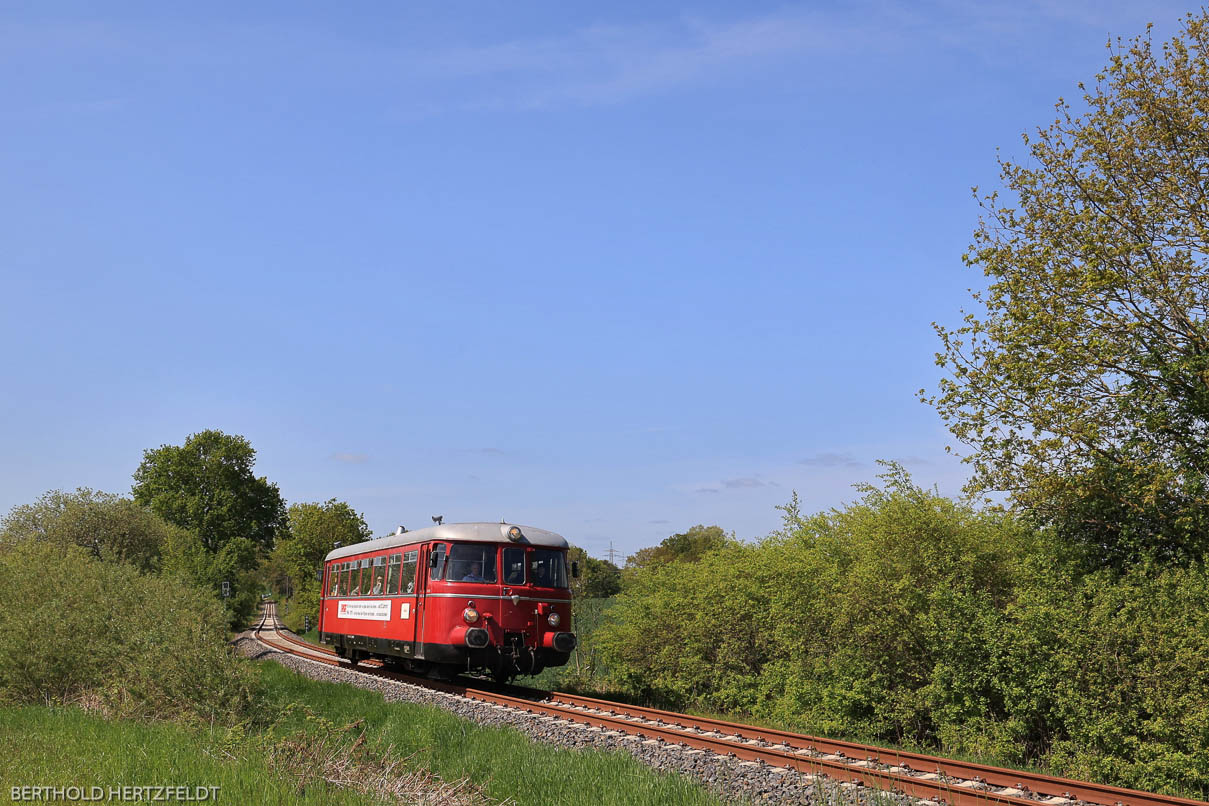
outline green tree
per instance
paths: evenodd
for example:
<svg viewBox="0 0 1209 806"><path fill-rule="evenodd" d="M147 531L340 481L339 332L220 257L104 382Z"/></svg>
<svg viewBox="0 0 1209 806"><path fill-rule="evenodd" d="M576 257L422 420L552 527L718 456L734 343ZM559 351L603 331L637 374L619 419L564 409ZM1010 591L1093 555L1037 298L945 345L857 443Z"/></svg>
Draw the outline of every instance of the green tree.
<svg viewBox="0 0 1209 806"><path fill-rule="evenodd" d="M223 582L229 583L229 595L222 599L231 629L240 629L248 624L258 605L261 575L258 568L260 551L249 538L235 538L229 541L217 552L210 552L198 537L188 530L176 529L166 542L163 550L162 573L166 576L174 577L205 591L217 599L221 596Z"/></svg>
<svg viewBox="0 0 1209 806"><path fill-rule="evenodd" d="M288 510L288 527L283 534L278 547L289 571L300 577L312 577L321 570L325 556L336 547L349 545L370 539L372 534L363 517L345 502L330 499L323 503L293 503Z"/></svg>
<svg viewBox="0 0 1209 806"><path fill-rule="evenodd" d="M268 563L269 569L275 571L274 586L284 593L288 590L294 600L286 622L294 629L301 624L305 615L313 626L317 621L320 592L320 583L316 577L322 569L324 557L336 547L349 545L370 539L372 534L363 517L345 502L330 499L323 503L295 503L288 508L288 528L284 530Z"/></svg>
<svg viewBox="0 0 1209 806"><path fill-rule="evenodd" d="M73 494L55 490L45 493L33 504L16 506L0 522L0 542L12 543L28 540L38 540L62 546L72 544L82 547L98 560L124 562L144 571L158 570L165 545L171 539L178 538L179 528L167 522L146 508L127 498L79 487Z"/></svg>
<svg viewBox="0 0 1209 806"><path fill-rule="evenodd" d="M133 495L136 500L169 521L197 533L208 552L217 553L229 542L237 538L246 538L262 549L269 550L286 519L286 507L276 485L252 473L255 452L245 437L207 430L189 436L183 446L166 445L145 451L143 460L134 475Z"/></svg>
<svg viewBox="0 0 1209 806"><path fill-rule="evenodd" d="M1024 139L1028 157L1020 162L1000 160L1001 178L1015 201L991 193L980 198L985 213L964 262L985 272L989 287L973 296L981 312L967 314L960 328L936 327L943 344L937 363L951 372L931 399L956 437L969 447L973 489L1003 491L1087 552L1096 564L1124 565L1144 556L1179 561L1203 556L1209 545L1209 263L1209 161L1209 11L1185 17L1178 35L1158 50L1147 35L1109 48L1110 61L1091 88L1082 86L1084 110L1059 101L1055 123Z"/></svg>
<svg viewBox="0 0 1209 806"><path fill-rule="evenodd" d="M568 561L577 563L580 575L578 579L571 579L572 593L576 599L586 599L607 598L621 591L621 571L613 563L589 556L586 551L573 545L568 552Z"/></svg>
<svg viewBox="0 0 1209 806"><path fill-rule="evenodd" d="M627 569L636 569L649 568L677 561L696 562L707 553L725 545L729 539L726 533L720 526L695 525L685 532L674 534L665 539L657 546L644 548L627 558Z"/></svg>

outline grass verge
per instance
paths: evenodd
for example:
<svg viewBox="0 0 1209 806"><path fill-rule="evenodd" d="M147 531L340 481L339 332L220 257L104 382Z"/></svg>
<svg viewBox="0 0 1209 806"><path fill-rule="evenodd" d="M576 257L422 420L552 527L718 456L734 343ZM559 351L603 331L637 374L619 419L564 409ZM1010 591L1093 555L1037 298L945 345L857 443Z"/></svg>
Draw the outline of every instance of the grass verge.
<svg viewBox="0 0 1209 806"><path fill-rule="evenodd" d="M678 805L719 804L720 800L684 777L657 773L623 752L571 751L540 744L511 729L478 726L433 706L385 702L379 694L348 686L311 680L267 662L262 669L268 701L283 715L274 731L305 731L316 715L338 725L361 721L368 746L431 771L447 781L468 779L492 799L536 806L562 806L569 803ZM288 706L305 701L311 713Z"/></svg>
<svg viewBox="0 0 1209 806"><path fill-rule="evenodd" d="M226 731L212 732L169 722L143 722L126 719L108 719L70 707L23 706L0 708L0 751L6 762L0 766L0 792L8 794L13 786L58 786L101 787L166 785L195 787L220 786L213 803L224 804L375 804L381 800L323 782L300 788L297 781L285 774L272 772L267 749L258 750L245 742L233 746Z"/></svg>
<svg viewBox="0 0 1209 806"><path fill-rule="evenodd" d="M478 726L433 706L385 702L380 694L344 685L311 680L270 662L255 665L263 696L261 717L233 728L194 726L170 722L107 719L74 707L18 706L0 708L0 792L15 786L113 786L171 785L220 787L216 804L455 804L506 803L560 806L571 802L689 806L720 803L717 799L687 778L657 773L621 752L571 751L540 744L511 729Z"/></svg>

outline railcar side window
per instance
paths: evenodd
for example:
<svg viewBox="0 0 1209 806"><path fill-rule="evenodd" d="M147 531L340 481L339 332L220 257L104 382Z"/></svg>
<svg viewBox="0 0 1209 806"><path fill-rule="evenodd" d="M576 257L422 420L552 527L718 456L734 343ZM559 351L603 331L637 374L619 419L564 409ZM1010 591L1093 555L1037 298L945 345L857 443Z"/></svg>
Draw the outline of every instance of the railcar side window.
<svg viewBox="0 0 1209 806"><path fill-rule="evenodd" d="M372 576L372 586L368 592L369 595L379 595L383 594L385 572L386 568L386 557L377 557L373 559Z"/></svg>
<svg viewBox="0 0 1209 806"><path fill-rule="evenodd" d="M352 589L352 583L351 579L352 571L352 563L347 562L342 565L340 592L342 596L349 596Z"/></svg>
<svg viewBox="0 0 1209 806"><path fill-rule="evenodd" d="M566 569L563 552L543 549L535 549L532 554L530 564L532 572L532 585L546 587L567 588Z"/></svg>
<svg viewBox="0 0 1209 806"><path fill-rule="evenodd" d="M338 596L340 572L340 564L334 564L328 567L329 587L329 596Z"/></svg>
<svg viewBox="0 0 1209 806"><path fill-rule="evenodd" d="M459 544L452 545L448 557L448 581L461 582L482 582L493 583L497 581L496 562L496 546L489 544Z"/></svg>
<svg viewBox="0 0 1209 806"><path fill-rule="evenodd" d="M389 596L399 593L399 571L401 560L401 554L390 554L387 569L387 579L386 592Z"/></svg>
<svg viewBox="0 0 1209 806"><path fill-rule="evenodd" d="M523 585L525 581L525 548L510 547L503 549L504 583L508 585Z"/></svg>
<svg viewBox="0 0 1209 806"><path fill-rule="evenodd" d="M446 546L443 544L438 544L433 546L431 555L433 562L430 579L435 580L441 580L444 572Z"/></svg>
<svg viewBox="0 0 1209 806"><path fill-rule="evenodd" d="M353 574L354 587L350 595L365 595L369 586L370 574L369 566L370 562L368 558L358 561L359 568L355 568Z"/></svg>
<svg viewBox="0 0 1209 806"><path fill-rule="evenodd" d="M414 593L416 580L416 572L418 561L418 549L404 553L403 558L402 574L400 585L400 592L406 594Z"/></svg>

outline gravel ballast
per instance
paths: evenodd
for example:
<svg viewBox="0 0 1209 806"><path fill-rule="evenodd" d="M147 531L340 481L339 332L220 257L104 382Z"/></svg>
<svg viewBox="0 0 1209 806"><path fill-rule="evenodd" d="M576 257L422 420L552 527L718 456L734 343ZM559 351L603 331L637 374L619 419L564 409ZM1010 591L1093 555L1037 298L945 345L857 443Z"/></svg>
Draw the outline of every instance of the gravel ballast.
<svg viewBox="0 0 1209 806"><path fill-rule="evenodd" d="M530 713L361 672L320 663L266 647L246 632L233 643L240 654L255 659L271 660L309 678L347 684L380 693L386 701L434 705L483 726L501 726L516 729L536 741L565 748L625 752L644 764L659 771L681 774L697 781L730 803L754 802L821 805L910 804L915 800L903 794L893 794L770 765L748 762L653 739L646 739Z"/></svg>

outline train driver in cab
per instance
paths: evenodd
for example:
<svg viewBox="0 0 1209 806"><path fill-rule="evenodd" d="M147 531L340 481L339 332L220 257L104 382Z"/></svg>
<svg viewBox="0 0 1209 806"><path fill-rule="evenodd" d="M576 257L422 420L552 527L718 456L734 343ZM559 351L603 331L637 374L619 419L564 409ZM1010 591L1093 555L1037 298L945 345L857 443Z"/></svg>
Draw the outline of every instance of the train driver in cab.
<svg viewBox="0 0 1209 806"><path fill-rule="evenodd" d="M477 561L471 563L468 571L461 581L468 582L484 582L485 580L482 574L482 563Z"/></svg>

